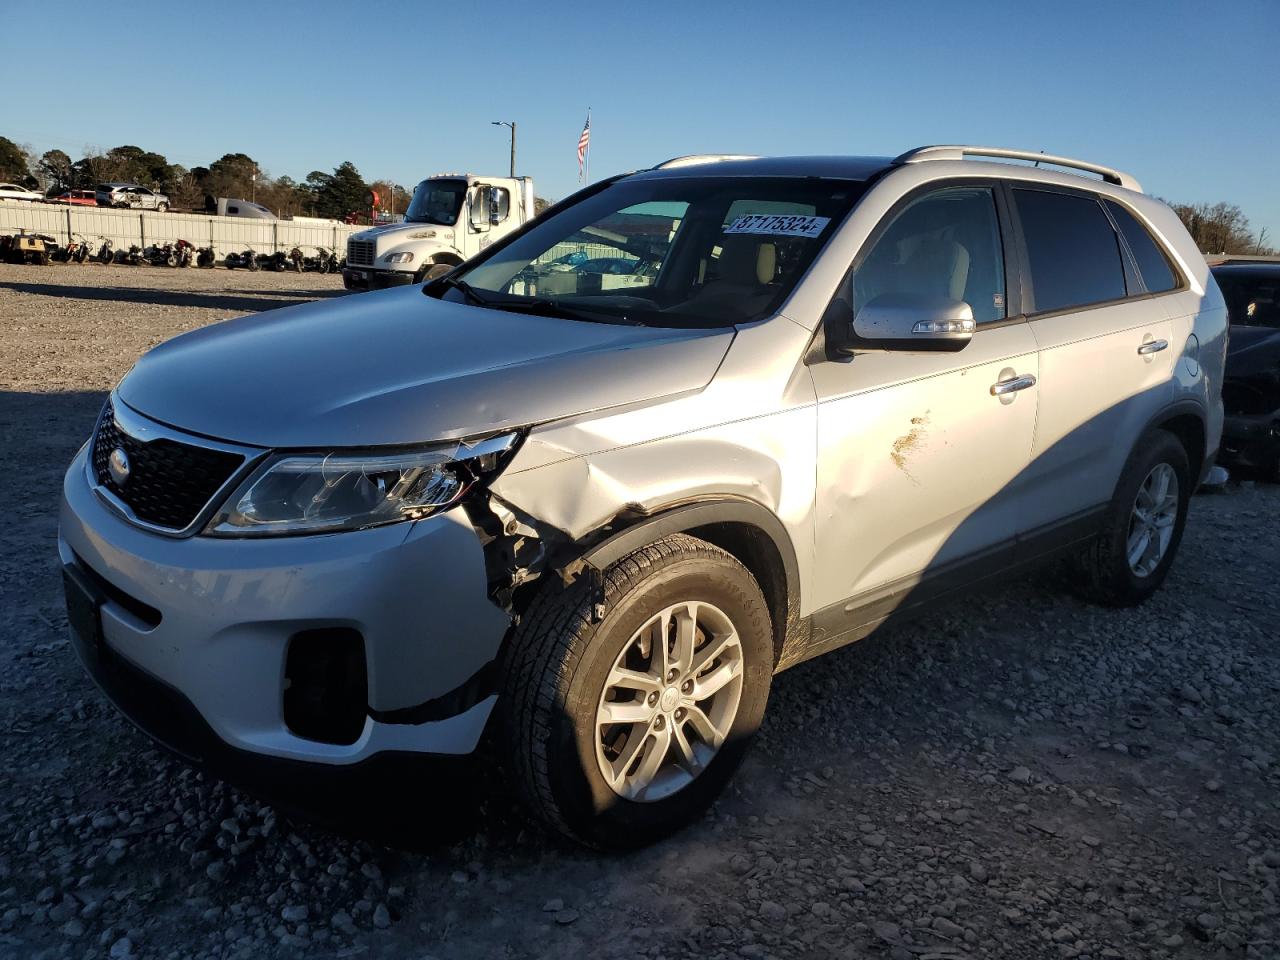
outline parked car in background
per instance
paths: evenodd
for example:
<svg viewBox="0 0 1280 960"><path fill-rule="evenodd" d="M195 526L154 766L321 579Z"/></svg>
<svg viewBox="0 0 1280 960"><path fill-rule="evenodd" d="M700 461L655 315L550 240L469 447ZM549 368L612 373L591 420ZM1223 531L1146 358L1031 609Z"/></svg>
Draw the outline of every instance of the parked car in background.
<svg viewBox="0 0 1280 960"><path fill-rule="evenodd" d="M97 206L96 191L86 189L66 190L54 197L50 198L48 202L73 205Z"/></svg>
<svg viewBox="0 0 1280 960"><path fill-rule="evenodd" d="M1211 268L1227 304L1231 327L1223 390L1225 416L1220 463L1236 472L1250 474L1272 482L1280 482L1280 262L1228 262Z"/></svg>
<svg viewBox="0 0 1280 960"><path fill-rule="evenodd" d="M169 210L169 197L140 185L131 183L104 183L98 185L96 191L96 201L99 206L165 211Z"/></svg>
<svg viewBox="0 0 1280 960"><path fill-rule="evenodd" d="M11 199L33 201L44 201L44 196L38 192L26 188L18 184L5 182L0 182L0 199Z"/></svg>
<svg viewBox="0 0 1280 960"><path fill-rule="evenodd" d="M1176 215L1120 171L1036 152L953 146L917 148L897 157L684 158L589 186L426 285L302 305L187 332L145 354L115 388L64 479L59 541L73 641L84 666L125 713L160 742L232 779L283 778L294 786L369 785L371 773L492 745L530 808L553 829L599 848L646 844L699 816L725 787L761 724L774 673L839 647L1036 560L1069 557L1077 590L1105 606L1136 606L1156 594L1176 556L1191 497L1219 446L1226 309L1205 261ZM412 227L432 239L503 223L488 188L460 179L418 188L446 193L441 213ZM558 266L583 246L606 271L630 260L655 267L618 274Z"/></svg>

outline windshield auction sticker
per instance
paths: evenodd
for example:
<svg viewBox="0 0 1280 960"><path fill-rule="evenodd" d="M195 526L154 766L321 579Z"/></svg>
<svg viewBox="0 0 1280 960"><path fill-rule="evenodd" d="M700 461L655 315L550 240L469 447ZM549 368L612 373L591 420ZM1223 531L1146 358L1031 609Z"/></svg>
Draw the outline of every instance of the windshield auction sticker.
<svg viewBox="0 0 1280 960"><path fill-rule="evenodd" d="M830 218L817 216L787 215L765 215L757 214L738 217L724 230L724 234L754 234L810 238L817 237L829 222Z"/></svg>

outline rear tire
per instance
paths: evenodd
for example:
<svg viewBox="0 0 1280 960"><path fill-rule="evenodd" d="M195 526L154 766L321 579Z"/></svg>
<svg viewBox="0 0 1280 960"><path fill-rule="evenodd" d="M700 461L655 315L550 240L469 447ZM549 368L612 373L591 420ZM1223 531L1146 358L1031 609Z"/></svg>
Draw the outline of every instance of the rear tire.
<svg viewBox="0 0 1280 960"><path fill-rule="evenodd" d="M1127 461L1104 521L1102 531L1076 558L1076 580L1079 591L1087 600L1113 607L1136 606L1146 601L1162 584L1173 561L1182 536L1194 483L1185 449L1174 435L1157 429L1142 438Z"/></svg>
<svg viewBox="0 0 1280 960"><path fill-rule="evenodd" d="M772 630L766 601L751 574L727 552L687 535L674 535L640 549L604 571L599 586L585 575L567 586L549 581L521 618L505 658L499 702L499 736L510 775L529 809L553 829L579 842L601 849L631 849L654 841L697 819L721 792L740 763L764 715L772 674ZM639 720L603 721L601 717L622 716L614 708L643 713Z"/></svg>

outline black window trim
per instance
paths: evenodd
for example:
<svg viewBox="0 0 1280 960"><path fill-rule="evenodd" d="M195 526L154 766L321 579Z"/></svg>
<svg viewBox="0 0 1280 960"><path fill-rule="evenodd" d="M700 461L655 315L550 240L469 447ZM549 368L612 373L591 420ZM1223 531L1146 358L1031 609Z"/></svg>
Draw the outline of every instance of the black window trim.
<svg viewBox="0 0 1280 960"><path fill-rule="evenodd" d="M890 206L861 245L847 268L843 271L839 282L828 296L828 305L839 294L848 275L862 265L870 252L905 209L921 197L954 187L982 187L990 190L995 204L1004 271L1006 316L1001 319L977 324L975 333L1025 321L1021 308L1020 267L1010 245L1015 234L1013 221L998 180L994 178L968 176L934 180L916 187L904 194ZM869 186L860 203L870 196L873 188Z"/></svg>
<svg viewBox="0 0 1280 960"><path fill-rule="evenodd" d="M1131 260L1134 270L1143 286L1144 293L1130 299L1138 299L1182 292L1189 288L1189 284L1178 264L1176 258L1172 256L1166 245L1139 212L1119 199L1105 195L1100 195L1103 209L1121 241L1122 247ZM1147 235L1157 250L1165 260L1175 281L1174 286L1166 290L1158 291L1151 291L1141 273L1141 269L1123 230L1108 207L1108 203L1114 204L1127 212Z"/></svg>
<svg viewBox="0 0 1280 960"><path fill-rule="evenodd" d="M1045 311L1029 310L1024 318L1031 321L1081 313L1185 292L1189 286L1175 259L1170 256L1165 245L1147 225L1147 221L1129 205L1112 196L1081 188L1063 186L1036 181L1006 180L1003 182L1011 218L1015 228L1024 302L1034 308L1034 281L1030 270L1023 226L1013 193L1017 189L1053 193L1093 200L1098 204L1116 236L1125 276L1127 290L1131 270L1142 286L1142 291L1111 299ZM1126 209L1149 234L1169 263L1179 285L1169 290L1153 293L1147 290L1126 239L1108 210L1104 200L1111 200Z"/></svg>

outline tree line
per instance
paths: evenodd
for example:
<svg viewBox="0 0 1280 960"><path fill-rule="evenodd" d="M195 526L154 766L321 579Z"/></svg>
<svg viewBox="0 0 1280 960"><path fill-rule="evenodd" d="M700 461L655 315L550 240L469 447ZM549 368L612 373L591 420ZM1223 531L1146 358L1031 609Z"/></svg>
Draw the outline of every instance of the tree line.
<svg viewBox="0 0 1280 960"><path fill-rule="evenodd" d="M32 150L0 135L0 180L15 182L52 196L70 189L91 189L102 182L130 182L149 187L168 195L174 209L205 209L207 198L224 197L256 201L283 218L301 215L338 219L370 214L375 191L380 211L404 213L410 196L403 186L384 180L366 182L354 164L346 160L328 172L314 169L301 183L286 175L273 177L245 153L228 153L206 166L187 167L169 162L164 155L129 144L105 150L86 148L83 156L75 160L63 150L53 149L38 155Z"/></svg>
<svg viewBox="0 0 1280 960"><path fill-rule="evenodd" d="M38 156L31 150L0 135L0 180L17 182L50 195L69 189L92 188L99 182L123 181L140 183L167 194L175 208L202 209L208 196L255 200L282 217L304 215L341 219L370 213L373 191L378 195L378 206L381 211L404 213L410 196L403 186L382 180L367 184L353 163L344 161L328 173L315 169L301 183L285 175L273 178L245 153L228 153L207 166L188 168L168 162L163 155L126 144L107 150L86 149L85 155L76 160L60 149L49 150ZM1275 255L1265 228L1255 234L1241 207L1224 202L1192 204L1166 201L1185 225L1200 250L1206 254ZM546 202L538 199L539 212Z"/></svg>

